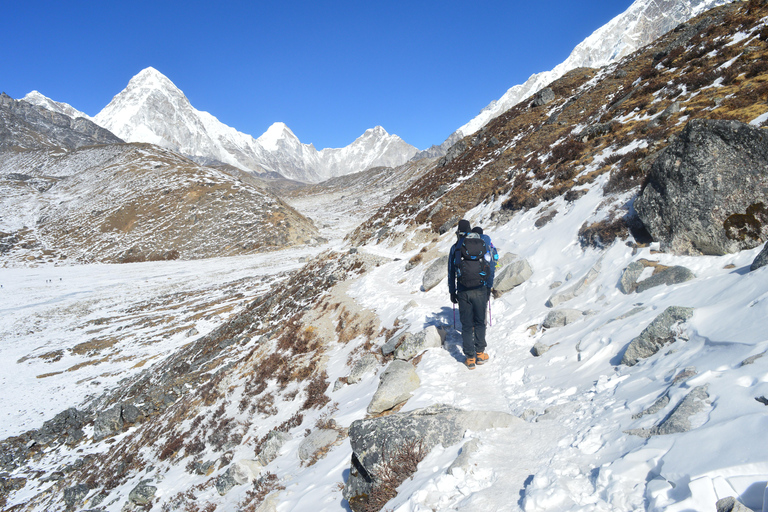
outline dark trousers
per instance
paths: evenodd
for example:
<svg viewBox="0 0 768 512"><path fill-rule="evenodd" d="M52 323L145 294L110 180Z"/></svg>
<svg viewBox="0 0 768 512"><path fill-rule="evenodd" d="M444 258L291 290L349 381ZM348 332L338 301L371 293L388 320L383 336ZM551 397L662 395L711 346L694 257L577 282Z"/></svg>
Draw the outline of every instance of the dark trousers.
<svg viewBox="0 0 768 512"><path fill-rule="evenodd" d="M486 317L485 315L488 298L487 287L481 287L479 288L465 291L461 291L457 293L460 316L462 327L463 349L464 353L467 358L475 358L477 352L484 352L486 347Z"/></svg>

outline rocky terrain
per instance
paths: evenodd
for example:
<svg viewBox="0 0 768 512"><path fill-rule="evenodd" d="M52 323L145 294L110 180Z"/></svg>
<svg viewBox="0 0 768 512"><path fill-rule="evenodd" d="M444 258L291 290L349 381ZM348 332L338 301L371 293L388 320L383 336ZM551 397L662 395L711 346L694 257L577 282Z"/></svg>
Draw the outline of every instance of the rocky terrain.
<svg viewBox="0 0 768 512"><path fill-rule="evenodd" d="M0 155L0 210L5 212L0 223L1 249L5 266L27 262L132 262L152 260L185 259L245 254L316 242L320 239L313 224L266 189L262 183L239 171L204 167L171 151L147 144L126 144L112 134L83 118L75 119L5 97L0 107L4 133Z"/></svg>
<svg viewBox="0 0 768 512"><path fill-rule="evenodd" d="M377 169L307 189L283 189L286 200L315 220L324 235L335 234L330 244L307 252L266 289L247 285L239 302L216 326L192 335L171 352L130 370L116 366L97 378L120 385L94 385L89 398L63 404L32 428L14 427L0 446L0 501L7 510L250 510L254 511L379 510L750 510L764 509L768 468L765 444L768 349L762 326L767 313L764 186L768 157L764 125L768 117L768 4L755 0L721 6L682 24L650 45L605 68L573 70L451 148L446 156L393 169ZM462 366L461 342L445 289L446 259L460 217L484 227L502 252L489 321L490 362L473 372ZM117 144L69 151L67 159L86 151L145 162L141 169L185 169L178 156L151 146ZM15 363L19 373L62 364L51 346ZM4 337L25 342L26 318L14 315ZM186 332L196 326L188 306L181 305L177 314ZM102 336L125 332L123 323L104 320ZM21 157L52 158L48 151L6 155L5 163ZM202 300L194 313L204 318L215 306ZM85 357L94 366L102 348ZM188 172L212 173L210 169L193 165ZM341 243L339 237L365 218ZM234 197L237 185L221 185ZM58 356L73 357L68 346ZM130 333L122 349L130 352Z"/></svg>

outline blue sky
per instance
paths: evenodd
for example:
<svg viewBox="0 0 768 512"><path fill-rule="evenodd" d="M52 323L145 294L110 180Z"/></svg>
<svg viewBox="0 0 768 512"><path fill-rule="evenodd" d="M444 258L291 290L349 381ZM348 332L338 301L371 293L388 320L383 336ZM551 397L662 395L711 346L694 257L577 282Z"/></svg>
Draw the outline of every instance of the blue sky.
<svg viewBox="0 0 768 512"><path fill-rule="evenodd" d="M592 32L629 7L631 0L553 1L548 2L479 0L465 1L311 2L307 1L237 2L161 1L102 2L29 0L4 3L0 20L0 90L17 99L34 90L94 116L141 70L152 65L182 89L194 107L211 113L222 122L257 138L275 121L285 122L303 143L312 143L318 148L346 146L367 129L379 125L421 149L439 143L512 86L523 82L533 73L549 70L567 58L573 48Z"/></svg>

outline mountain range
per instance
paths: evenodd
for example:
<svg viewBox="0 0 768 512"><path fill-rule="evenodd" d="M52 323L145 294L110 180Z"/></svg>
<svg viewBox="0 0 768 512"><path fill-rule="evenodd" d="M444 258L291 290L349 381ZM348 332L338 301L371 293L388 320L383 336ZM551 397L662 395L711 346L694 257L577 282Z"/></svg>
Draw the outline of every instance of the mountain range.
<svg viewBox="0 0 768 512"><path fill-rule="evenodd" d="M379 166L393 167L405 163L419 151L396 135L390 135L380 126L368 130L347 147L317 150L312 144L303 144L284 123L276 122L262 135L256 139L222 123L210 113L195 109L184 94L166 76L149 66L130 80L126 88L114 97L112 101L91 120L109 130L125 141L151 143L177 152L203 164L224 163L255 174L268 174L293 180L313 183ZM24 101L71 116L78 116L82 114L67 104L53 101L35 91L25 96Z"/></svg>

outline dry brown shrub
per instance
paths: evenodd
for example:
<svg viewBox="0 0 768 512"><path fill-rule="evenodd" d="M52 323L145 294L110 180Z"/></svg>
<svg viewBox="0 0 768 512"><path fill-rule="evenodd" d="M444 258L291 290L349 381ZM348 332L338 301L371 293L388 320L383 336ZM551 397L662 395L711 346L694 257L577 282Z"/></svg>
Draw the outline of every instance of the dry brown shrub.
<svg viewBox="0 0 768 512"><path fill-rule="evenodd" d="M592 247L601 249L610 246L617 238L626 239L629 235L629 228L625 219L621 217L614 219L606 219L589 225L583 224L579 231L578 236L582 248Z"/></svg>
<svg viewBox="0 0 768 512"><path fill-rule="evenodd" d="M266 496L275 491L285 490L285 487L281 485L278 478L274 473L268 472L257 480L254 484L254 488L246 493L245 497L239 504L239 509L243 512L255 512Z"/></svg>
<svg viewBox="0 0 768 512"><path fill-rule="evenodd" d="M183 435L175 435L171 436L162 448L158 457L161 460L165 460L171 457L179 452L183 448L184 444Z"/></svg>
<svg viewBox="0 0 768 512"><path fill-rule="evenodd" d="M551 156L548 161L552 164L561 163L577 160L581 157L585 148L585 144L579 140L570 138L565 141L553 147Z"/></svg>
<svg viewBox="0 0 768 512"><path fill-rule="evenodd" d="M381 461L377 466L375 473L376 477L373 488L370 494L359 501L361 512L379 512L385 504L397 495L397 488L417 471L418 465L427 454L421 440L411 440L391 451L383 449L381 455Z"/></svg>
<svg viewBox="0 0 768 512"><path fill-rule="evenodd" d="M306 389L307 396L301 408L303 410L309 409L314 407L321 408L331 401L330 399L325 393L328 386L328 375L324 370L321 374L317 375L311 380Z"/></svg>

